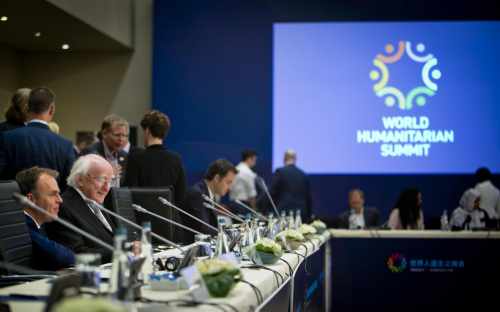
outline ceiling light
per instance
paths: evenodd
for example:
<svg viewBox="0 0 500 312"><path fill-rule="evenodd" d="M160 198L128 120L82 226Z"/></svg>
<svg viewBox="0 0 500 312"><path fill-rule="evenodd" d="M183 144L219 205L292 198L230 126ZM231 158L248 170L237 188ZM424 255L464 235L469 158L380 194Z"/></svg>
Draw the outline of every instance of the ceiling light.
<svg viewBox="0 0 500 312"><path fill-rule="evenodd" d="M37 32L33 35L36 37L40 37L41 36L41 32Z"/></svg>
<svg viewBox="0 0 500 312"><path fill-rule="evenodd" d="M0 19L0 21L5 22L9 19L8 18L7 16L1 16Z"/></svg>
<svg viewBox="0 0 500 312"><path fill-rule="evenodd" d="M68 50L70 48L69 44L63 44L61 48L64 50Z"/></svg>

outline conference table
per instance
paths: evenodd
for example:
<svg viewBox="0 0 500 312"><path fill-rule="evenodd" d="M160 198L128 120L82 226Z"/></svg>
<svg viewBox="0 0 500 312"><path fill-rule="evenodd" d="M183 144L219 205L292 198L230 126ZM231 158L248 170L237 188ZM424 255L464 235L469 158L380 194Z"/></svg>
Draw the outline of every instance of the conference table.
<svg viewBox="0 0 500 312"><path fill-rule="evenodd" d="M189 290L171 291L161 291L153 290L147 285L142 287L142 297L149 303L141 302L128 303L139 311L162 311L174 307L175 310L194 311L201 308L205 311L220 311L221 309L243 311L326 311L326 290L328 266L326 257L329 237L329 231L321 235L316 235L314 239L308 241L293 253L284 253L282 258L286 261L279 260L276 264L267 266L280 274L261 268L245 268L253 263L246 261L241 262L243 279L257 287L262 295L263 302L259 302L257 295L251 286L242 282L238 282L226 298L210 298L206 301L211 304L222 304L221 306L207 305L187 307L179 307L162 303L179 299L191 299ZM0 289L0 296L17 295L47 296L50 291L51 283L50 279L44 279ZM12 312L24 311L35 312L44 310L45 300L26 300L7 300ZM172 249L155 255L159 257L174 256L179 252ZM104 285L104 290L108 285Z"/></svg>
<svg viewBox="0 0 500 312"><path fill-rule="evenodd" d="M328 287L327 305L332 307L334 311L360 311L368 309L375 311L443 311L462 310L466 307L471 307L475 310L487 309L495 311L499 309L497 301L499 292L497 286L500 282L500 232L405 231L373 230L368 231L330 230L329 248L331 265L331 278Z"/></svg>

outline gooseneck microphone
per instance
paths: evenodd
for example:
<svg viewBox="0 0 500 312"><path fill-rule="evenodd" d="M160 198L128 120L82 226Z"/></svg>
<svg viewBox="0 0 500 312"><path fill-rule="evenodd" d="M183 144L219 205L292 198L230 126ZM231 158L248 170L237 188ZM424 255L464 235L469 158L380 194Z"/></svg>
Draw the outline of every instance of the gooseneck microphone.
<svg viewBox="0 0 500 312"><path fill-rule="evenodd" d="M265 221L269 221L269 218L268 218L261 214L256 211L247 205L240 201L241 200L236 199L235 202L244 208L248 210L254 214L258 217L265 220Z"/></svg>
<svg viewBox="0 0 500 312"><path fill-rule="evenodd" d="M204 206L209 209L216 211L218 213L228 216L228 217L243 223L245 223L245 220L244 220L238 216L231 212L221 205L213 200L209 197L205 195L202 195L206 202L205 202ZM210 205L211 204L216 206L220 209L217 209Z"/></svg>
<svg viewBox="0 0 500 312"><path fill-rule="evenodd" d="M137 229L142 231L143 229L141 226L116 213L106 208L105 208L100 204L90 199L87 199L88 202L97 207L101 210L111 215L129 225ZM185 253L183 249L177 244L151 231L151 236L181 251L181 255Z"/></svg>
<svg viewBox="0 0 500 312"><path fill-rule="evenodd" d="M189 231L195 234L205 234L177 222L150 211L136 204L132 204L132 207L137 211L146 214L156 217L156 218L166 222L177 226L181 228Z"/></svg>
<svg viewBox="0 0 500 312"><path fill-rule="evenodd" d="M206 226L215 232L218 233L218 229L210 224L187 212L176 206L166 199L160 196L159 195L158 199L161 203L174 209L188 216L202 224Z"/></svg>
<svg viewBox="0 0 500 312"><path fill-rule="evenodd" d="M256 180L259 181L262 187L263 188L267 198L268 198L275 212L277 217L281 216L280 215L278 210L270 194L266 184L262 177L258 176L257 175Z"/></svg>
<svg viewBox="0 0 500 312"><path fill-rule="evenodd" d="M57 222L79 234L83 236L97 244L111 251L114 251L114 247L93 235L87 232L82 230L74 225L57 216L53 216L44 209L40 207L34 203L25 196L18 193L15 193L11 196L22 205L30 208L45 215L50 217L53 221Z"/></svg>

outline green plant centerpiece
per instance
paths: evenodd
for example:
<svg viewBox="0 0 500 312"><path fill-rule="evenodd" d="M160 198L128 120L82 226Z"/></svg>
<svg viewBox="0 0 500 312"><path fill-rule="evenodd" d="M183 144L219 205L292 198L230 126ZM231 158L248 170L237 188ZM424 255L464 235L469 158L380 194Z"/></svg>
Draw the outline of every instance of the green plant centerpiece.
<svg viewBox="0 0 500 312"><path fill-rule="evenodd" d="M305 239L301 232L297 230L292 229L288 229L281 232L277 234L276 239L284 248L294 250L298 249L301 244L305 241Z"/></svg>
<svg viewBox="0 0 500 312"><path fill-rule="evenodd" d="M312 226L307 224L302 224L299 229L299 230L303 236L307 239L311 239L317 233L316 229Z"/></svg>
<svg viewBox="0 0 500 312"><path fill-rule="evenodd" d="M268 238L264 238L259 240L251 247L249 251L249 255L250 259L257 264L262 265L271 265L277 262L283 254L282 246L275 241Z"/></svg>
<svg viewBox="0 0 500 312"><path fill-rule="evenodd" d="M196 263L196 266L208 290L209 294L213 297L226 297L237 282L241 277L241 273L239 268L229 261L218 259L205 259L207 260L202 260Z"/></svg>
<svg viewBox="0 0 500 312"><path fill-rule="evenodd" d="M312 226L316 229L317 233L318 234L322 234L327 228L326 224L320 220L316 220L312 222L311 225Z"/></svg>

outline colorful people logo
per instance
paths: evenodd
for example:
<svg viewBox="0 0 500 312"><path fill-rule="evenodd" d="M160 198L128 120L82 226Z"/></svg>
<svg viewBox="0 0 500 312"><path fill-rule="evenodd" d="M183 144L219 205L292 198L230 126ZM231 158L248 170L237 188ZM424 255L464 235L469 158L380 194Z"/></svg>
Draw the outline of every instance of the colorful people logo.
<svg viewBox="0 0 500 312"><path fill-rule="evenodd" d="M387 265L390 271L394 273L398 273L402 272L406 269L407 265L407 261L405 257L399 253L394 253L388 258L387 263Z"/></svg>
<svg viewBox="0 0 500 312"><path fill-rule="evenodd" d="M416 50L420 55L415 54L409 41L399 41L397 52L392 44L387 44L384 49L388 55L378 54L372 63L379 69L370 71L370 80L377 81L373 87L375 94L379 97L384 98L385 106L392 107L398 102L398 107L402 110L409 110L413 108L414 104L418 106L424 106L427 101L426 96L431 97L435 95L438 89L437 84L433 81L441 79L441 72L438 68L433 69L438 63L438 59L431 54L424 55L426 47L423 43L416 44ZM412 60L418 63L424 63L421 72L421 76L423 85L415 87L405 95L399 89L394 86L388 85L389 81L389 71L386 64L392 64L398 62L403 56L405 52Z"/></svg>

